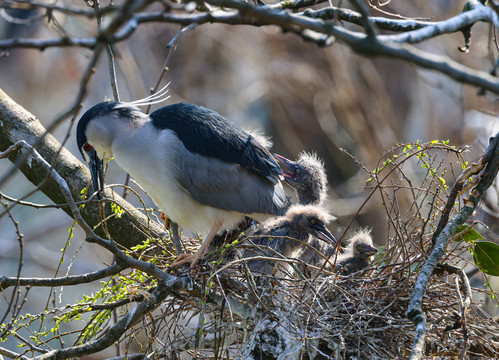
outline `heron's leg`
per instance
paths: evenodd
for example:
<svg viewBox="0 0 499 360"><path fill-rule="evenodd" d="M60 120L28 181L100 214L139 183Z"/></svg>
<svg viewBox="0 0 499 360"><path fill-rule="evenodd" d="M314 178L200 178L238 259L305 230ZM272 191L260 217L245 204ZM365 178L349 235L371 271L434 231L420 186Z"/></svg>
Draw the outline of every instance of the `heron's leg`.
<svg viewBox="0 0 499 360"><path fill-rule="evenodd" d="M171 221L164 212L161 212L160 217L160 219L164 221L164 224L166 229L170 228L170 229L172 236L172 241L175 247L178 256L183 253L183 249L179 230L178 224Z"/></svg>
<svg viewBox="0 0 499 360"><path fill-rule="evenodd" d="M192 267L198 260L204 256L213 238L219 230L223 224L223 220L218 220L213 226L210 232L204 240L201 246L195 254L182 254L177 258L175 262L170 265L170 267L175 267L183 264L189 262L190 262Z"/></svg>
<svg viewBox="0 0 499 360"><path fill-rule="evenodd" d="M170 228L172 235L172 240L176 250L178 256L179 255L183 254L183 251L181 239L179 231L179 228L177 223L171 222L170 227Z"/></svg>

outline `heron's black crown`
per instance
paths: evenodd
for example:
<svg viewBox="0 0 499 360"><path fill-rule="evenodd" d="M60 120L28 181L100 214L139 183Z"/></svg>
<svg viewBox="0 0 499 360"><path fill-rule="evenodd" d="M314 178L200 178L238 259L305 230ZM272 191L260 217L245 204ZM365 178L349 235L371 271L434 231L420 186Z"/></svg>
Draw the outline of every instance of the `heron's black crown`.
<svg viewBox="0 0 499 360"><path fill-rule="evenodd" d="M116 107L122 103L116 102L103 102L98 104L87 110L78 122L76 134L78 147L83 157L82 146L87 142L87 138L85 132L89 122L95 118L101 116L110 115L108 114L116 113L117 116L121 118L132 118L135 111L138 111L138 108L126 106Z"/></svg>

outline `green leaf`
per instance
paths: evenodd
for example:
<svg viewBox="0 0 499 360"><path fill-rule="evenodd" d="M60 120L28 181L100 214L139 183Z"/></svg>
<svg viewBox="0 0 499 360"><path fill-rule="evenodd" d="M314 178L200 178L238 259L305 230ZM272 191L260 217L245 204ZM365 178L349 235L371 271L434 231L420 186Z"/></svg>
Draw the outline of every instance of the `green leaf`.
<svg viewBox="0 0 499 360"><path fill-rule="evenodd" d="M473 242L476 240L484 240L484 237L478 233L475 229L468 225L462 225L457 228L457 229L455 233L456 234L464 232L457 237L456 237L455 241L460 241Z"/></svg>
<svg viewBox="0 0 499 360"><path fill-rule="evenodd" d="M474 251L473 255L474 261L476 266L485 273L489 275L495 276L499 276L499 245L495 243L486 241L475 243Z"/></svg>

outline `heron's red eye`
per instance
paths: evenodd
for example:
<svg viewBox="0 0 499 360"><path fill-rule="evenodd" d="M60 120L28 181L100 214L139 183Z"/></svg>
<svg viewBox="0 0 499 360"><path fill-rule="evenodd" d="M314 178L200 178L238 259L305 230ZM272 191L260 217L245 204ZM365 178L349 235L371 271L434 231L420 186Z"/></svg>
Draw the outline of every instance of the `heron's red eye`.
<svg viewBox="0 0 499 360"><path fill-rule="evenodd" d="M92 148L92 146L87 143L85 143L83 147L83 150L87 152L89 152Z"/></svg>

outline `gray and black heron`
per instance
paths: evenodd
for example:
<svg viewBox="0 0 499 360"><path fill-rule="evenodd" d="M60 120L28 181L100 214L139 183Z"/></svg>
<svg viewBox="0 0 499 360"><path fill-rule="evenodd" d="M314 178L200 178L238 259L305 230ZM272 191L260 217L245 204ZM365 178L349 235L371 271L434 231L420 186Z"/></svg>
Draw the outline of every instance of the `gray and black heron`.
<svg viewBox="0 0 499 360"><path fill-rule="evenodd" d="M374 247L370 231L364 229L357 232L350 238L349 243L343 254L338 255L336 262L336 269L340 274L347 275L361 270L367 267L370 263L374 254L378 251L376 247Z"/></svg>
<svg viewBox="0 0 499 360"><path fill-rule="evenodd" d="M89 165L95 191L101 192L103 188L103 160L113 158L121 168L130 174L160 208L173 222L189 230L205 235L203 243L197 253L178 259L175 266L189 261L193 264L203 256L210 242L216 234L236 227L246 216L262 221L273 215L283 215L290 206L290 201L281 184L282 172L278 164L269 151L238 125L215 112L203 107L186 103L179 103L163 107L148 115L140 111L138 106L153 102L148 98L131 103L102 102L89 109L78 122L77 129L78 148Z"/></svg>
<svg viewBox="0 0 499 360"><path fill-rule="evenodd" d="M262 251L267 256L276 257L275 252L287 258L294 258L299 253L303 246L303 243L309 242L312 236L323 241L334 247L336 244L336 239L329 231L326 226L334 217L321 207L312 205L292 205L284 216L273 218L266 221L253 233L248 234L255 245L267 247L272 251ZM259 260L249 260L247 264L250 270L265 273L272 273L275 265L275 263L266 259ZM244 249L241 255L242 258L248 258L261 255L261 251L254 249Z"/></svg>

